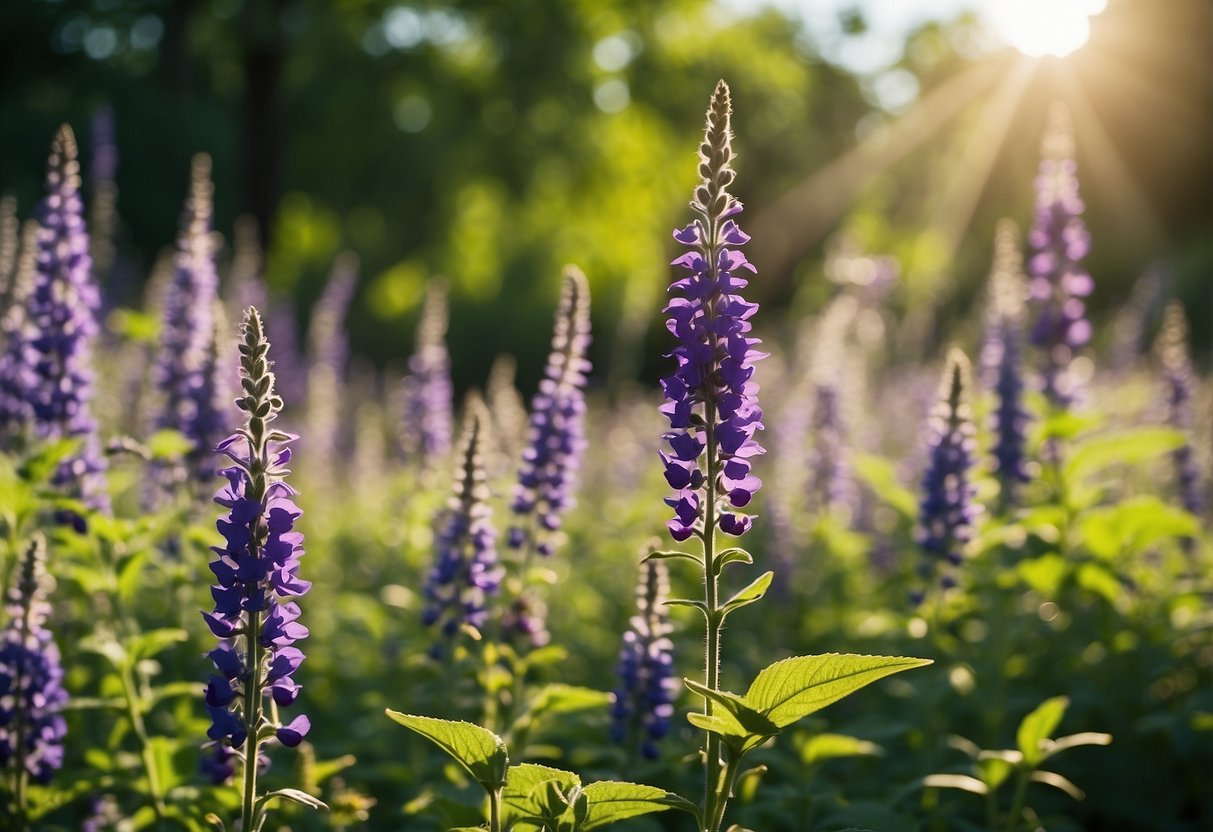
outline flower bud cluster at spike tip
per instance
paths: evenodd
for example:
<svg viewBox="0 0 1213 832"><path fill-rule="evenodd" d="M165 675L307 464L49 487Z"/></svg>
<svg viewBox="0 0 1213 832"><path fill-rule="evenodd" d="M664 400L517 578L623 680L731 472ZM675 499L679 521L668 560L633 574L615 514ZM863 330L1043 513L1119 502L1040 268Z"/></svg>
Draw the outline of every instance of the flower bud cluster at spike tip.
<svg viewBox="0 0 1213 832"><path fill-rule="evenodd" d="M996 229L994 262L989 281L989 306L987 314L985 340L981 354L983 375L997 398L990 418L995 438L991 451L996 475L1000 483L1000 500L1004 509L1016 504L1017 488L1029 479L1026 468L1026 428L1029 416L1023 405L1022 353L1023 349L1023 297L1025 293L1016 228L1011 220L1001 220Z"/></svg>
<svg viewBox="0 0 1213 832"><path fill-rule="evenodd" d="M214 306L219 287L215 263L215 240L212 232L213 194L210 157L200 153L192 159L190 188L183 211L171 279L166 289L163 302L161 331L155 373L156 384L163 398L157 427L180 431L190 440L191 450L187 455L194 479L205 482L215 475L209 452L226 433L214 431L215 421L206 412L214 409L213 388L205 373L214 333Z"/></svg>
<svg viewBox="0 0 1213 832"><path fill-rule="evenodd" d="M753 348L760 342L747 336L757 304L746 302L738 292L749 282L741 276L742 270L756 271L736 247L750 240L733 219L743 207L726 189L733 182L729 89L722 80L717 86L708 109L704 143L700 147L699 173L702 179L690 204L698 218L673 236L691 250L672 262L687 273L670 285L671 300L665 308L667 327L679 342L670 354L679 365L673 375L661 380L667 401L659 410L669 419L671 430L665 434L672 453L661 452L666 480L678 493L667 501L676 514L668 524L673 539L683 541L696 532L704 512L702 493L707 475L699 464L704 454L715 460L719 488L734 509L746 506L762 482L751 473L752 458L765 452L753 436L763 425L757 399L758 385L752 379L754 363L765 356ZM728 534L741 535L750 528L752 517L732 511L719 513L719 527Z"/></svg>
<svg viewBox="0 0 1213 832"><path fill-rule="evenodd" d="M63 683L64 674L58 649L46 624L51 607L46 599L45 544L41 537L35 537L26 550L7 601L8 624L0 638L0 766L7 767L16 760L36 783L46 784L63 764L66 723L61 713L68 699Z"/></svg>
<svg viewBox="0 0 1213 832"><path fill-rule="evenodd" d="M453 388L450 375L451 363L445 340L449 321L448 292L444 281L437 279L428 283L415 343L415 350L408 363L409 372L402 385L403 411L401 429L401 441L406 458L427 468L445 458L450 450L452 438Z"/></svg>
<svg viewBox="0 0 1213 832"><path fill-rule="evenodd" d="M1164 391L1167 424L1171 427L1183 431L1186 436L1184 444L1172 452L1179 502L1185 510L1199 517L1202 513L1204 503L1199 472L1191 439L1193 424L1193 398L1196 381L1188 349L1188 325L1182 307L1173 301L1165 309L1163 326L1156 343L1156 351L1163 369Z"/></svg>
<svg viewBox="0 0 1213 832"><path fill-rule="evenodd" d="M585 399L584 390L590 365L586 355L591 338L589 286L584 274L573 266L566 266L564 273L561 298L556 316L551 350L540 386L532 400L529 430L512 506L514 522L509 534L509 546L518 549L531 545L542 556L552 555L559 542L563 516L573 505L578 473L587 444L584 434ZM534 518L533 530L525 521Z"/></svg>
<svg viewBox="0 0 1213 832"><path fill-rule="evenodd" d="M484 455L487 448L489 417L479 397L471 397L467 405L459 463L454 476L453 492L439 518L440 529L436 542L435 560L425 586L426 608L422 617L425 626L439 626L444 637L453 638L464 623L483 630L488 618L487 599L499 591L504 572L499 564L484 464ZM435 644L434 655L442 654L442 644Z"/></svg>
<svg viewBox="0 0 1213 832"><path fill-rule="evenodd" d="M638 745L645 759L656 759L659 755L657 744L670 730L679 681L674 677L673 644L668 635L672 629L663 605L668 593L668 578L664 562L658 560L643 563L637 593L637 611L624 635L616 671L618 682L611 711L610 737L615 743Z"/></svg>
<svg viewBox="0 0 1213 832"><path fill-rule="evenodd" d="M949 354L942 382L939 401L928 423L927 439L928 459L923 478L917 539L925 556L919 571L924 580L937 575L943 590L955 586L954 568L961 564L965 545L971 537L973 523L977 509L974 503L974 490L968 479L973 462L974 430L967 401L969 362L962 352L954 348ZM918 592L912 600L919 604L924 597Z"/></svg>
<svg viewBox="0 0 1213 832"><path fill-rule="evenodd" d="M1035 220L1028 239L1031 255L1028 262L1030 298L1035 313L1028 337L1040 354L1043 391L1052 407L1065 410L1073 403L1079 391L1070 370L1073 354L1090 340L1092 329L1086 317L1084 298L1093 292L1093 280L1081 265L1090 250L1091 240L1081 216L1085 207L1080 195L1073 149L1073 134L1068 112L1062 104L1055 104L1050 114L1036 186Z"/></svg>
<svg viewBox="0 0 1213 832"><path fill-rule="evenodd" d="M296 438L271 427L283 405L274 388L275 381L267 356L269 345L259 313L251 307L246 311L239 348L242 392L235 405L246 414L245 426L221 443L217 449L235 463L220 472L228 480L214 500L228 511L216 524L225 544L212 548L217 557L210 565L217 581L212 588L215 610L202 616L221 644L208 654L217 671L208 681L205 699L213 723L207 735L220 746L208 761L207 772L219 782L230 777L233 757L250 733L272 730L283 745L296 746L311 726L307 716L298 715L287 725L270 724L261 705L267 692L279 708L292 704L301 688L292 678L305 656L295 643L307 636L308 630L298 622L299 604L284 599L305 595L311 585L297 576L304 540L293 527L301 512L292 500L295 493L284 481L291 454L287 445ZM259 688L248 698L246 688L254 680ZM247 701L254 702L254 714L245 713Z"/></svg>
<svg viewBox="0 0 1213 832"><path fill-rule="evenodd" d="M36 434L40 439L85 438L80 455L62 464L54 476L55 484L70 496L82 498L92 509L109 510L104 479L105 463L91 410L94 376L91 364L91 344L98 330L99 293L92 280L88 236L83 218L76 141L69 127L63 125L53 141L48 166L45 194L36 211L38 224L33 285L26 306L26 321L31 333L25 356L30 363L29 388L26 392ZM82 529L79 518L72 517L73 524Z"/></svg>

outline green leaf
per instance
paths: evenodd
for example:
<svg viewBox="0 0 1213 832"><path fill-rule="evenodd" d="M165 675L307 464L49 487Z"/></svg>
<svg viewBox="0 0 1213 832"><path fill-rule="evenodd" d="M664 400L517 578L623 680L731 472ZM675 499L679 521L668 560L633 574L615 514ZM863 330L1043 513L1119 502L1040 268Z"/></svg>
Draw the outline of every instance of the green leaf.
<svg viewBox="0 0 1213 832"><path fill-rule="evenodd" d="M918 509L917 499L914 492L902 485L898 479L896 469L892 462L876 455L861 454L854 457L853 463L856 474L882 501L890 505L904 517L909 518L916 517Z"/></svg>
<svg viewBox="0 0 1213 832"><path fill-rule="evenodd" d="M692 607L699 610L704 616L706 621L708 614L706 604L702 601L688 599L675 598L668 599L663 602L665 606L679 606Z"/></svg>
<svg viewBox="0 0 1213 832"><path fill-rule="evenodd" d="M185 630L178 628L164 628L153 630L133 636L127 640L126 647L134 662L154 657L165 650L188 639L188 634Z"/></svg>
<svg viewBox="0 0 1213 832"><path fill-rule="evenodd" d="M702 558L691 553L674 550L660 550L650 552L641 559L641 563L648 562L654 560L681 559L690 560L702 566L703 562Z"/></svg>
<svg viewBox="0 0 1213 832"><path fill-rule="evenodd" d="M586 786L582 792L588 800L588 814L580 829L587 831L625 819L675 808L698 814L690 803L677 795L656 787L625 782L601 781Z"/></svg>
<svg viewBox="0 0 1213 832"><path fill-rule="evenodd" d="M877 744L848 735L829 733L812 735L800 748L801 761L806 767L828 759L858 756L878 756L884 752Z"/></svg>
<svg viewBox="0 0 1213 832"><path fill-rule="evenodd" d="M1066 463L1066 475L1068 479L1076 480L1098 472L1112 465L1133 465L1148 461L1181 446L1185 440L1183 433L1174 429L1149 427L1111 432L1075 443Z"/></svg>
<svg viewBox="0 0 1213 832"><path fill-rule="evenodd" d="M558 683L544 685L536 694L529 708L530 713L534 716L572 713L578 711L589 710L608 706L613 699L610 693L589 688Z"/></svg>
<svg viewBox="0 0 1213 832"><path fill-rule="evenodd" d="M738 547L731 547L719 553L713 563L714 573L718 576L721 574L725 566L735 563L753 564L753 557L745 550Z"/></svg>
<svg viewBox="0 0 1213 832"><path fill-rule="evenodd" d="M1105 746L1110 744L1113 738L1111 734L1096 732L1081 732L1053 740L1046 740L1043 744L1041 762L1070 748L1086 746Z"/></svg>
<svg viewBox="0 0 1213 832"><path fill-rule="evenodd" d="M1031 781L1049 785L1062 791L1075 800L1080 801L1085 799L1085 793L1072 782L1058 773L1049 771L1035 771L1029 776Z"/></svg>
<svg viewBox="0 0 1213 832"><path fill-rule="evenodd" d="M486 790L494 791L505 786L508 766L508 753L504 742L500 737L484 728L467 722L445 720L422 716L410 715L387 709L387 716L407 728L431 740L462 765Z"/></svg>
<svg viewBox="0 0 1213 832"><path fill-rule="evenodd" d="M320 799L300 790L291 788L283 788L265 794L261 799L262 803L267 803L272 799L277 798L291 801L315 810L327 811L329 807Z"/></svg>
<svg viewBox="0 0 1213 832"><path fill-rule="evenodd" d="M147 448L154 460L162 461L180 459L194 449L194 442L177 430L163 429L153 434L147 441Z"/></svg>
<svg viewBox="0 0 1213 832"><path fill-rule="evenodd" d="M760 600L764 596L774 577L774 572L766 571L747 586L738 592L721 607L722 618L735 610Z"/></svg>
<svg viewBox="0 0 1213 832"><path fill-rule="evenodd" d="M722 720L723 730L714 731L725 736L742 738L775 736L779 731L779 727L740 696L726 691L713 690L699 683L689 679L684 679L684 683L692 691L719 706L710 717L704 714L688 714L688 720L705 730L710 730L704 722ZM701 720L691 719L700 716Z"/></svg>
<svg viewBox="0 0 1213 832"><path fill-rule="evenodd" d="M760 711L776 725L782 728L826 706L883 677L908 669L932 664L931 660L902 657L870 656L850 654L826 654L822 655L789 658L772 664L759 673L744 697L746 703Z"/></svg>
<svg viewBox="0 0 1213 832"><path fill-rule="evenodd" d="M507 828L528 818L540 818L562 814L567 804L559 797L554 798L551 786L555 787L556 796L566 794L573 788L580 785L580 778L574 773L537 764L525 763L509 767L502 795L503 811L503 825Z"/></svg>
<svg viewBox="0 0 1213 832"><path fill-rule="evenodd" d="M1017 729L1017 745L1028 768L1033 768L1045 758L1044 743L1061 722L1069 703L1068 697L1058 696L1046 700L1024 718Z"/></svg>
<svg viewBox="0 0 1213 832"><path fill-rule="evenodd" d="M989 793L989 787L979 779L964 774L932 774L921 779L921 786L925 788L948 788L957 789L984 796Z"/></svg>
<svg viewBox="0 0 1213 832"><path fill-rule="evenodd" d="M985 756L978 760L978 768L982 780L988 787L990 791L997 790L1015 769L1015 762L1005 756ZM1019 753L1015 753L1014 757L1019 757Z"/></svg>

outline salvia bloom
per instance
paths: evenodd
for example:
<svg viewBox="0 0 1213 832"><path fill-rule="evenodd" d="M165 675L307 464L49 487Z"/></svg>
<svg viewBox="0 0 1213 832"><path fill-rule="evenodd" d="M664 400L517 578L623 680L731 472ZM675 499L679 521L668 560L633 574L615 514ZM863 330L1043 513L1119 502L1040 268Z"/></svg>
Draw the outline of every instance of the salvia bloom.
<svg viewBox="0 0 1213 832"><path fill-rule="evenodd" d="M1172 452L1179 502L1186 511L1201 517L1203 506L1202 488L1194 450L1190 440L1194 422L1193 405L1195 378L1188 349L1188 325L1182 307L1173 301L1165 309L1163 327L1158 337L1156 349L1163 370L1164 392L1167 425L1184 432L1187 439L1184 444Z"/></svg>
<svg viewBox="0 0 1213 832"><path fill-rule="evenodd" d="M637 610L624 634L616 671L618 681L611 710L610 738L615 742L638 748L646 759L657 759L659 755L658 743L670 730L678 684L674 673L673 644L669 637L672 628L663 606L668 593L668 579L665 564L658 560L643 563L637 593Z"/></svg>
<svg viewBox="0 0 1213 832"><path fill-rule="evenodd" d="M1000 484L1000 501L1004 510L1016 504L1017 487L1028 481L1025 432L1029 416L1023 405L1024 382L1022 372L1024 287L1016 229L1012 221L1004 219L997 225L993 266L990 277L985 339L981 355L983 376L995 395L996 402L990 418L995 439L991 451L995 472Z"/></svg>
<svg viewBox="0 0 1213 832"><path fill-rule="evenodd" d="M213 198L210 157L199 153L192 160L190 191L185 203L170 282L165 289L162 310L162 324L154 377L162 398L162 406L157 422L157 427L180 431L190 440L192 449L187 455L195 479L204 482L213 475L213 467L209 462L210 450L226 433L200 430L214 425L205 412L214 408L214 389L206 371L214 333L214 318L218 287L215 259L215 239L212 232Z"/></svg>
<svg viewBox="0 0 1213 832"><path fill-rule="evenodd" d="M346 321L358 279L358 258L350 252L344 252L336 258L325 289L312 310L308 333L310 362L308 376L307 423L309 442L309 457L321 471L331 471L335 459L345 443L340 429L346 422L339 410L345 398L344 391L350 349Z"/></svg>
<svg viewBox="0 0 1213 832"><path fill-rule="evenodd" d="M27 776L44 785L63 764L66 723L61 713L68 699L63 683L64 672L58 649L46 624L51 609L47 599L47 579L44 568L45 544L41 537L35 537L26 550L7 601L8 624L0 639L0 766L17 766L19 778Z"/></svg>
<svg viewBox="0 0 1213 832"><path fill-rule="evenodd" d="M516 549L532 546L539 555L552 555L559 542L563 516L573 504L578 474L587 444L584 434L585 401L584 390L590 365L586 355L591 336L589 287L584 274L569 265L564 272L561 300L556 315L552 346L542 381L531 403L530 425L512 506L514 520L509 535L509 545Z"/></svg>
<svg viewBox="0 0 1213 832"><path fill-rule="evenodd" d="M452 435L453 388L450 375L451 365L445 339L449 321L447 289L444 281L434 280L428 283L415 343L415 350L408 363L408 373L402 383L403 414L401 428L401 442L406 458L428 468L446 456L450 450Z"/></svg>
<svg viewBox="0 0 1213 832"><path fill-rule="evenodd" d="M967 397L969 367L967 358L956 348L949 353L937 405L928 423L927 442L928 459L922 482L917 540L925 556L919 571L925 581L937 576L943 590L956 585L953 570L963 561L963 549L970 538L977 509L973 499L975 490L968 480L973 463L974 433ZM916 604L922 602L923 594L918 592L913 599Z"/></svg>
<svg viewBox="0 0 1213 832"><path fill-rule="evenodd" d="M489 441L489 417L479 398L472 398L467 406L458 465L455 472L452 496L438 518L439 527L434 563L425 585L426 607L422 619L426 626L438 626L443 636L450 639L465 623L481 631L488 620L488 598L499 591L504 572L499 563L483 458ZM435 645L435 655L441 655L442 645Z"/></svg>
<svg viewBox="0 0 1213 832"><path fill-rule="evenodd" d="M724 495L732 508L746 507L762 482L751 473L752 458L765 452L753 435L763 427L757 398L758 386L752 379L754 363L765 356L754 348L760 341L747 337L757 305L745 301L738 292L749 283L740 272L756 270L736 247L750 240L733 219L743 208L726 190L733 180L729 89L722 80L717 86L708 109L705 139L700 148L699 172L702 180L690 205L698 216L690 225L675 232L675 239L691 250L672 262L687 273L669 286L674 297L665 308L668 328L679 342L670 354L678 363L675 373L662 381L667 402L659 409L669 420L671 430L665 436L672 453L661 452L667 481L678 493L667 501L676 514L667 524L675 541L687 540L702 522L717 523L727 534L742 535L753 525L751 516L705 504L704 492ZM719 473L717 483L707 483L701 462L706 454L708 467Z"/></svg>
<svg viewBox="0 0 1213 832"><path fill-rule="evenodd" d="M843 296L831 303L823 316L811 370L810 391L810 451L808 456L809 504L814 510L825 511L855 508L858 494L852 473L845 412L844 386L847 334L858 311L852 298Z"/></svg>
<svg viewBox="0 0 1213 832"><path fill-rule="evenodd" d="M1084 298L1091 294L1094 283L1081 264L1090 250L1091 240L1082 218L1085 205L1080 195L1074 156L1074 140L1068 114L1064 106L1057 104L1052 110L1043 143L1043 156L1036 182L1035 220L1028 238L1031 256L1028 262L1029 296L1035 313L1028 337L1039 352L1042 389L1051 407L1064 410L1073 403L1079 391L1070 370L1072 355L1089 341L1093 330L1086 316Z"/></svg>
<svg viewBox="0 0 1213 832"><path fill-rule="evenodd" d="M284 481L290 456L289 445L296 437L271 427L283 406L267 356L269 345L259 313L252 307L245 314L240 350L242 395L235 403L246 415L245 425L217 448L235 463L220 472L228 480L214 500L228 512L216 523L225 543L212 549L217 557L210 565L217 582L211 587L215 610L202 616L221 644L208 654L216 670L209 680L204 698L213 723L207 736L218 745L205 763L206 772L219 783L231 776L234 759L257 759L259 742L270 732L285 746L296 747L311 726L306 715L298 715L286 724L275 724L264 704L268 694L279 709L293 703L302 687L292 678L305 657L295 643L307 636L307 628L298 622L300 607L292 599L307 593L311 584L298 576L304 538L293 527L301 512L292 499L296 492Z"/></svg>
<svg viewBox="0 0 1213 832"><path fill-rule="evenodd" d="M91 277L88 234L83 220L76 141L69 127L63 125L53 140L48 165L45 195L36 212L38 224L33 281L26 305L24 326L29 328L23 356L26 370L17 374L26 385L24 399L38 439L84 438L80 454L62 464L55 476L55 484L70 496L78 497L97 510L108 510L104 478L105 463L91 410L94 391L94 376L91 364L91 344L98 330L99 293ZM78 517L72 521L81 528Z"/></svg>

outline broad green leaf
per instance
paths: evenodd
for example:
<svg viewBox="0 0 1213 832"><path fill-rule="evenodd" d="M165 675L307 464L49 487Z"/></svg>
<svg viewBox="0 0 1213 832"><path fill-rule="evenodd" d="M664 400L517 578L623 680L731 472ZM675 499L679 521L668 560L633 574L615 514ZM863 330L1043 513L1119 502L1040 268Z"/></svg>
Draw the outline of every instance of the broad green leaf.
<svg viewBox="0 0 1213 832"><path fill-rule="evenodd" d="M761 575L729 599L720 609L723 617L735 610L760 600L765 594L773 579L775 572L767 571Z"/></svg>
<svg viewBox="0 0 1213 832"><path fill-rule="evenodd" d="M1015 569L1022 580L1031 588L1048 597L1056 596L1068 568L1066 560L1060 555L1056 553L1047 553L1036 558L1022 561L1016 565Z"/></svg>
<svg viewBox="0 0 1213 832"><path fill-rule="evenodd" d="M552 804L553 793L549 785L554 786L557 795L567 794L573 787L580 786L580 779L576 774L558 769L536 764L524 763L509 767L506 778L506 784L502 792L503 820L505 827L522 822L527 818L539 818L547 816L559 816L566 806L562 798L557 798L556 805ZM538 829L538 825L532 824L530 828Z"/></svg>
<svg viewBox="0 0 1213 832"><path fill-rule="evenodd" d="M588 800L588 815L580 828L586 832L624 819L675 808L683 809L697 815L697 808L679 796L656 787L625 782L601 781L586 786L582 792Z"/></svg>
<svg viewBox="0 0 1213 832"><path fill-rule="evenodd" d="M1015 764L1005 757L999 756L984 757L978 761L978 768L983 782L988 786L991 791L998 789L1015 769ZM1019 757L1017 752L1015 757Z"/></svg>
<svg viewBox="0 0 1213 832"><path fill-rule="evenodd" d="M1076 580L1078 585L1105 598L1109 603L1116 604L1124 595L1127 589L1105 563L1093 561L1089 561L1080 565L1076 573Z"/></svg>
<svg viewBox="0 0 1213 832"><path fill-rule="evenodd" d="M699 610L703 614L706 620L708 614L706 604L702 601L690 599L672 598L674 599L668 599L663 602L666 606L681 606L692 607Z"/></svg>
<svg viewBox="0 0 1213 832"><path fill-rule="evenodd" d="M610 693L589 688L558 683L544 685L534 697L529 710L534 715L562 714L605 707L611 703L613 697Z"/></svg>
<svg viewBox="0 0 1213 832"><path fill-rule="evenodd" d="M284 788L267 793L262 799L263 803L275 798L291 801L315 810L329 810L328 805L318 798L298 789Z"/></svg>
<svg viewBox="0 0 1213 832"><path fill-rule="evenodd" d="M878 756L884 752L877 744L848 735L829 733L812 735L800 747L801 762L805 765L809 766L828 759L857 756Z"/></svg>
<svg viewBox="0 0 1213 832"><path fill-rule="evenodd" d="M784 727L826 706L883 677L908 669L932 664L930 660L902 657L870 656L850 654L827 654L790 658L774 663L760 672L745 695L744 701L767 716L777 727Z"/></svg>
<svg viewBox="0 0 1213 832"><path fill-rule="evenodd" d="M751 705L742 697L727 691L713 690L690 679L683 679L686 686L693 692L711 701L718 707L714 710L711 718L721 717L730 725L725 735L738 737L757 736L766 737L776 735L780 727Z"/></svg>
<svg viewBox="0 0 1213 832"><path fill-rule="evenodd" d="M1182 432L1166 428L1145 427L1114 432L1086 439L1073 445L1066 464L1066 476L1071 479L1079 479L1100 471L1111 465L1133 465L1148 461L1181 446L1185 440Z"/></svg>
<svg viewBox="0 0 1213 832"><path fill-rule="evenodd" d="M875 455L861 454L854 457L853 463L856 474L879 498L899 512L903 517L912 518L916 516L918 510L917 499L914 493L899 482L895 467L890 461Z"/></svg>
<svg viewBox="0 0 1213 832"><path fill-rule="evenodd" d="M721 574L724 568L730 564L734 563L753 564L753 559L750 553L744 549L737 547L733 547L724 550L717 555L713 563L714 571L717 576Z"/></svg>
<svg viewBox="0 0 1213 832"><path fill-rule="evenodd" d="M1081 526L1083 541L1087 549L1097 556L1110 561L1123 554L1131 554L1145 550L1166 539L1196 536L1199 531L1199 523L1195 517L1153 495L1129 498L1116 505L1095 509L1086 513Z"/></svg>
<svg viewBox="0 0 1213 832"><path fill-rule="evenodd" d="M1017 729L1017 745L1028 767L1034 767L1045 758L1043 745L1060 723L1069 704L1068 696L1057 696L1046 700L1024 718Z"/></svg>
<svg viewBox="0 0 1213 832"><path fill-rule="evenodd" d="M505 785L508 765L508 753L504 742L500 737L484 728L467 722L445 720L422 716L410 715L387 709L386 713L389 718L432 741L467 769L474 779L488 790L495 790Z"/></svg>
<svg viewBox="0 0 1213 832"><path fill-rule="evenodd" d="M648 553L641 559L641 563L655 560L678 559L683 559L692 561L702 566L703 562L701 557L687 552L672 550L659 550Z"/></svg>

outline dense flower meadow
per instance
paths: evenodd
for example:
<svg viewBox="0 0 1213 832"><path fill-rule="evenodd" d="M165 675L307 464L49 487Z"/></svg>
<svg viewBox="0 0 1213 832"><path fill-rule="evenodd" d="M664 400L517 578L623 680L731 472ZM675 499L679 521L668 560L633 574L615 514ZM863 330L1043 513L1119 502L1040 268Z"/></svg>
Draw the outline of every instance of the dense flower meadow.
<svg viewBox="0 0 1213 832"><path fill-rule="evenodd" d="M1186 314L1146 277L1104 338L1085 305L1101 286L1082 264L1091 248L1068 114L1055 107L1043 140L1033 216L989 228L991 265L975 331L922 368L892 359L893 315L883 304L897 264L839 243L827 255L833 296L814 318L781 321L747 297L758 280L734 187L733 102L723 80L710 97L687 224L673 231L661 385L606 392L591 361L591 284L575 265L551 280L551 351L530 399L516 388L508 344L480 389L457 394L448 342L465 337L439 278L427 286L411 356L384 372L352 362L345 318L360 281L357 255L341 254L302 334L291 301L265 286L255 230L237 227L229 254L214 226L211 159L194 157L174 251L149 276L141 309L112 300L116 192L113 111L98 111L86 160L66 124L50 141L43 200L29 212L0 202L0 569L5 597L0 636L0 826L15 830L263 829L722 830L1192 830L1213 828L1213 537L1209 532L1210 395L1188 350Z"/></svg>

